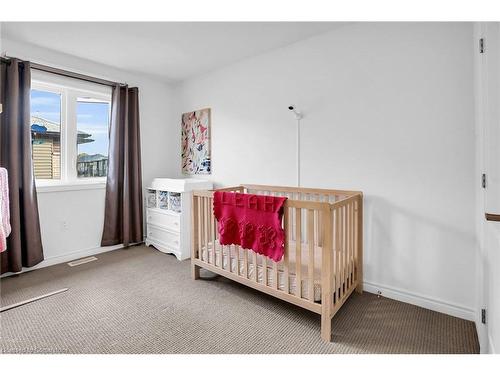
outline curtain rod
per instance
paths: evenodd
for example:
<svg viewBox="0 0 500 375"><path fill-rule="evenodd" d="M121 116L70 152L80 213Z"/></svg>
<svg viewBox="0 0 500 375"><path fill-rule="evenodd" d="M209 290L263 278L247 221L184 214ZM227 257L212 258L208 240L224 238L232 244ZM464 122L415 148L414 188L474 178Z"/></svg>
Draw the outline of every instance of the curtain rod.
<svg viewBox="0 0 500 375"><path fill-rule="evenodd" d="M41 64L30 62L31 69L32 69L46 72L63 76L76 79L99 84L113 87L117 85L122 86L126 86L126 84L111 81L74 72ZM13 57L0 56L0 60L5 62L8 64Z"/></svg>

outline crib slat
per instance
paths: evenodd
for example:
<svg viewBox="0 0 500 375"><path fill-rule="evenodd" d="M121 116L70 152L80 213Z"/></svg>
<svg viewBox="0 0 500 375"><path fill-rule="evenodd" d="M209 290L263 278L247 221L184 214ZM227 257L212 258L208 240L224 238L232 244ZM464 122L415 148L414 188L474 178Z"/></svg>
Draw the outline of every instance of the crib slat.
<svg viewBox="0 0 500 375"><path fill-rule="evenodd" d="M339 280L339 299L341 299L343 295L343 260L344 232L344 211L342 206L340 207L339 208Z"/></svg>
<svg viewBox="0 0 500 375"><path fill-rule="evenodd" d="M211 230L211 226L210 223L212 215L211 214L209 210L209 198L207 197L203 197L203 209L204 213L203 218L204 224L203 222L204 227L203 232L203 240L205 251L206 257L205 261L209 264L209 238Z"/></svg>
<svg viewBox="0 0 500 375"><path fill-rule="evenodd" d="M214 232L215 217L213 209L213 197L209 197L211 198L208 198L208 208L210 220L210 235L209 240L212 240Z"/></svg>
<svg viewBox="0 0 500 375"><path fill-rule="evenodd" d="M226 269L230 272L232 272L231 253L231 249L232 245L227 245L225 246L226 250Z"/></svg>
<svg viewBox="0 0 500 375"><path fill-rule="evenodd" d="M335 306L336 279L335 281L336 273L336 219L336 210L332 210L331 213L331 229L330 227L331 233L331 249L332 253L331 262L331 269L332 275L331 280L332 302Z"/></svg>
<svg viewBox="0 0 500 375"><path fill-rule="evenodd" d="M296 295L300 298L302 298L302 266L301 261L302 263L301 246L302 239L301 232L302 228L301 227L301 211L300 207L295 209L296 217L296 234L295 238L296 250Z"/></svg>
<svg viewBox="0 0 500 375"><path fill-rule="evenodd" d="M315 248L314 241L314 210L308 208L307 221L308 219L307 226L307 239L309 247L308 251L309 255L308 266L308 297L309 301L314 302L314 246Z"/></svg>
<svg viewBox="0 0 500 375"><path fill-rule="evenodd" d="M201 256L199 252L198 239L196 235L198 231L197 227L199 226L199 216L196 216L195 212L197 212L198 200L199 199L197 196L193 196L192 203L192 207L191 228L192 228L191 235L191 247L192 245L191 254L192 258L197 259L195 258L201 259Z"/></svg>
<svg viewBox="0 0 500 375"><path fill-rule="evenodd" d="M239 259L240 251L240 247L239 245L235 245L234 248L235 253L235 257L236 267L235 272L239 277L240 273L240 263Z"/></svg>
<svg viewBox="0 0 500 375"><path fill-rule="evenodd" d="M353 269L354 279L357 284L358 280L359 282L357 265L358 259L358 219L357 215L358 205L357 201L355 201L354 206L354 215L355 213L354 222L354 241L355 239L354 247L355 251L354 252L354 262Z"/></svg>
<svg viewBox="0 0 500 375"><path fill-rule="evenodd" d="M206 197L208 198L205 198L205 206L206 204L205 211L206 209L205 215L207 223L207 231L205 235L206 236L205 241L205 251L207 255L206 263L207 262L208 264L208 258L210 251L209 252L210 241L212 237L212 215L209 209L210 205L210 198Z"/></svg>
<svg viewBox="0 0 500 375"><path fill-rule="evenodd" d="M340 237L339 246L339 299L342 299L343 295L343 268L344 262L343 264L344 232L344 211L343 207L339 207L340 218L340 222L339 233Z"/></svg>
<svg viewBox="0 0 500 375"><path fill-rule="evenodd" d="M339 207L335 209L336 222L335 223L335 263L336 261L335 268L335 291L336 295L335 296L337 301L341 300L340 299L340 287L341 289L340 274L341 265L340 263L341 259L340 254L340 246L342 246L341 233L342 211Z"/></svg>
<svg viewBox="0 0 500 375"><path fill-rule="evenodd" d="M350 266L350 272L349 277L350 275L350 285L353 285L354 281L354 263L355 243L355 239L354 212L354 202L350 204L351 210L351 219L350 223L351 231L351 245Z"/></svg>
<svg viewBox="0 0 500 375"><path fill-rule="evenodd" d="M248 257L248 251L247 249L243 249L243 253L244 259L243 258L244 266L244 276L247 280L249 277L249 272Z"/></svg>
<svg viewBox="0 0 500 375"><path fill-rule="evenodd" d="M340 298L340 252L341 240L340 236L341 216L341 211L338 207L335 211L335 218L336 216L335 225L335 280L335 284L336 302L338 302Z"/></svg>
<svg viewBox="0 0 500 375"><path fill-rule="evenodd" d="M262 284L266 286L268 285L267 282L267 257L263 256L261 256L262 264Z"/></svg>
<svg viewBox="0 0 500 375"><path fill-rule="evenodd" d="M204 244L207 258L207 262L208 264L209 249L209 245L211 229L211 222L210 224L211 219L211 215L208 209L209 203L209 199L210 198L206 197L204 199L205 219L206 224L205 222L206 228L205 226L204 240Z"/></svg>
<svg viewBox="0 0 500 375"><path fill-rule="evenodd" d="M204 207L205 203L205 197L200 197L200 203L198 207L200 211L200 217L201 221L200 226L200 259L204 261L203 253L204 255L203 248L203 247L205 243L205 211ZM206 257L206 252L205 255Z"/></svg>
<svg viewBox="0 0 500 375"><path fill-rule="evenodd" d="M347 204L345 208L346 210L346 223L345 227L346 235L346 249L345 274L345 278L346 280L345 285L346 290L346 292L349 286L349 260L351 243L351 239L349 227L349 223L351 219L351 214L349 210L349 205Z"/></svg>
<svg viewBox="0 0 500 375"><path fill-rule="evenodd" d="M254 273L253 277L255 282L258 282L258 270L257 257L257 253L254 251L252 251L252 255L253 269Z"/></svg>
<svg viewBox="0 0 500 375"><path fill-rule="evenodd" d="M353 202L353 260L352 271L353 283L356 283L356 271L357 251L357 210L356 205L357 201Z"/></svg>
<svg viewBox="0 0 500 375"><path fill-rule="evenodd" d="M357 241L356 220L356 212L357 214L356 206L356 202L353 202L353 217L352 221L353 229L353 258L352 263L353 261L352 268L352 273L353 283L355 283L356 278L355 271L356 257Z"/></svg>
<svg viewBox="0 0 500 375"><path fill-rule="evenodd" d="M346 260L346 272L345 276L346 280L346 292L349 284L350 284L349 275L349 266L350 246L350 213L349 206L350 205L346 204L346 209L347 213L346 218L346 232L347 244L346 255L347 259Z"/></svg>
<svg viewBox="0 0 500 375"><path fill-rule="evenodd" d="M318 229L318 246L322 247L324 242L323 225L324 220L326 220L323 216L323 211L319 210L318 213L318 221L317 225ZM320 202L324 202L323 196L320 194L318 194L318 201Z"/></svg>
<svg viewBox="0 0 500 375"><path fill-rule="evenodd" d="M343 257L344 251L344 245L345 241L344 232L345 215L344 208L343 206L339 208L340 216L340 235L339 258L339 298L342 299L343 295L343 287L344 255Z"/></svg>
<svg viewBox="0 0 500 375"><path fill-rule="evenodd" d="M279 290L279 274L278 263L274 261L273 262L273 266L274 282L274 286L276 290ZM266 190L266 194L267 196L267 192ZM285 226L285 230L286 232L286 228ZM269 194L271 194L270 191Z"/></svg>
<svg viewBox="0 0 500 375"><path fill-rule="evenodd" d="M334 303L333 294L335 291L335 283L334 279L335 271L335 219L336 221L335 215L335 211L331 211L330 213L331 217L330 228L325 228L325 229L330 231L331 235L331 247L330 252L332 253L331 258L331 264L330 269L332 274L330 278L330 289L332 296L332 309Z"/></svg>
<svg viewBox="0 0 500 375"><path fill-rule="evenodd" d="M345 205L345 238L344 259L344 285L346 292L349 286L349 275L348 277L349 269L349 205Z"/></svg>
<svg viewBox="0 0 500 375"><path fill-rule="evenodd" d="M225 245L221 245L219 251L219 268L224 269L224 261L223 263L224 257L224 253Z"/></svg>
<svg viewBox="0 0 500 375"><path fill-rule="evenodd" d="M290 231L289 235L290 241L296 241L296 237L295 234L296 234L295 230L296 226L296 212L295 208L290 208L291 211L290 216L290 223L291 221L290 227ZM294 199L294 195L296 195L292 193L289 199Z"/></svg>
<svg viewBox="0 0 500 375"><path fill-rule="evenodd" d="M347 255L348 253L347 262L347 281L346 285L349 287L351 286L351 282L350 273L351 265L352 243L352 228L351 221L352 217L351 206L349 203L347 207L348 213L348 222L347 226L348 234L348 244Z"/></svg>
<svg viewBox="0 0 500 375"><path fill-rule="evenodd" d="M289 294L289 241L290 235L289 222L289 215L290 209L285 207L283 222L286 229L286 233L284 247L284 269L283 273L284 281L284 289L285 293Z"/></svg>
<svg viewBox="0 0 500 375"><path fill-rule="evenodd" d="M351 208L351 219L350 223L351 231L351 245L350 266L350 281L351 287L354 282L353 268L354 260L355 241L354 232L355 227L354 226L354 202L350 204Z"/></svg>
<svg viewBox="0 0 500 375"><path fill-rule="evenodd" d="M345 271L346 251L346 241L347 237L346 232L346 206L342 206L342 296L343 298L346 289L345 280Z"/></svg>
<svg viewBox="0 0 500 375"><path fill-rule="evenodd" d="M202 214L202 199L201 197L197 197L196 202L196 206L197 216L196 221L197 221L195 237L196 237L196 243L197 247L198 257L201 260L203 260L203 251L202 236L203 218L201 212Z"/></svg>
<svg viewBox="0 0 500 375"><path fill-rule="evenodd" d="M314 243L317 247L319 245L317 242L319 238L318 234L319 230L318 226L319 218L319 212L318 210L314 210ZM311 194L311 199L312 201L316 201L315 196L314 194Z"/></svg>
<svg viewBox="0 0 500 375"><path fill-rule="evenodd" d="M212 206L213 208L213 198L207 198L207 211L208 231L207 252L207 258L208 256L207 263L211 262L210 261L210 258L209 253L212 252L214 251L215 236L214 235L215 221L215 217L213 213ZM212 244L211 247L210 247L210 243ZM209 248L210 248L210 252L209 252Z"/></svg>
<svg viewBox="0 0 500 375"><path fill-rule="evenodd" d="M278 263L274 261L273 262L273 274L274 286L277 291L279 288L278 271Z"/></svg>
<svg viewBox="0 0 500 375"><path fill-rule="evenodd" d="M213 213L212 206L213 208L213 197L211 200L211 206L209 207L211 210L213 217L213 221L212 219L213 224L212 237L212 250L211 248L212 257L211 255L212 260L211 264L215 265L216 251L217 230L217 222L214 214Z"/></svg>

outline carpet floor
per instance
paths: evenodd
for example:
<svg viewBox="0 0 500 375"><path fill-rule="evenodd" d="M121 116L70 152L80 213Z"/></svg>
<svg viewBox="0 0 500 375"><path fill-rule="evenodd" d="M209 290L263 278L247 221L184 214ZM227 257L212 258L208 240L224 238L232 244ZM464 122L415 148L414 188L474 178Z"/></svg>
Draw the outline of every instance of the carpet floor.
<svg viewBox="0 0 500 375"><path fill-rule="evenodd" d="M474 323L411 305L367 293L353 294L333 319L333 343L325 343L320 338L320 316L220 277L191 280L189 261L179 262L174 257L143 246L139 246L97 255L98 261L72 267L62 264L4 278L0 282L1 305L5 306L55 290L67 287L69 291L1 313L0 330L1 337L0 350L4 353L243 353L479 353L479 346Z"/></svg>

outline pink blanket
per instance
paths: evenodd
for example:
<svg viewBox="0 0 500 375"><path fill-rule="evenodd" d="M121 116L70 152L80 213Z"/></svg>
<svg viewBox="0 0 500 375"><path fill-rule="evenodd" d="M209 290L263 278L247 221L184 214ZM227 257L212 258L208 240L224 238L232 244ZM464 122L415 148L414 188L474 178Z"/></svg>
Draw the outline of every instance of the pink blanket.
<svg viewBox="0 0 500 375"><path fill-rule="evenodd" d="M11 231L10 223L9 202L9 196L8 183L7 170L3 168L0 168L0 252L6 251L7 247L6 240L9 235Z"/></svg>
<svg viewBox="0 0 500 375"><path fill-rule="evenodd" d="M283 207L286 197L278 197L215 191L214 196L214 214L218 222L219 242L223 245L236 244L266 256L275 261L280 261L284 253L285 232L282 227Z"/></svg>

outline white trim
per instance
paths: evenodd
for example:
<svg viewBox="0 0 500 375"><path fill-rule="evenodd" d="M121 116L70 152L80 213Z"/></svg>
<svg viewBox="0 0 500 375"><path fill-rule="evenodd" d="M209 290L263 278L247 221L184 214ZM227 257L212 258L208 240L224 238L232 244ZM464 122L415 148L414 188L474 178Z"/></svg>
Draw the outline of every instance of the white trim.
<svg viewBox="0 0 500 375"><path fill-rule="evenodd" d="M78 129L77 109L78 105L77 101L78 95L74 90L66 89L65 94L65 98L67 103L66 108L66 124L65 151L66 151L64 155L62 155L65 161L65 177L63 182L75 181L77 177L77 162L78 148L77 139Z"/></svg>
<svg viewBox="0 0 500 375"><path fill-rule="evenodd" d="M68 262L85 257L97 254L116 250L120 249L124 247L123 245L114 245L114 246L91 248L89 249L80 250L66 254L49 258L47 258L40 263L32 267L28 268L23 267L22 271L16 273L8 272L2 275L1 274L1 278L13 275L31 271L42 268L58 264Z"/></svg>
<svg viewBox="0 0 500 375"><path fill-rule="evenodd" d="M45 183L40 184L38 179L36 185L37 193L45 193L67 191L92 190L96 190L105 189L106 185L105 177L103 180L97 178L92 181L73 182Z"/></svg>
<svg viewBox="0 0 500 375"><path fill-rule="evenodd" d="M480 350L480 354L488 354L489 352L489 348L487 326L481 322L481 309L479 306L479 310L475 312L475 326L478 337L478 339Z"/></svg>
<svg viewBox="0 0 500 375"><path fill-rule="evenodd" d="M463 306L421 295L397 288L365 281L363 283L363 289L368 292L381 295L388 298L411 304L456 317L472 321L475 321L475 313L473 309Z"/></svg>
<svg viewBox="0 0 500 375"><path fill-rule="evenodd" d="M96 83L88 82L73 78L63 76L52 73L35 70L32 70L31 79L33 85L49 87L61 90L65 90L69 89L72 90L83 91L93 96L97 96L106 101L110 100L112 92L112 88L108 86Z"/></svg>
<svg viewBox="0 0 500 375"><path fill-rule="evenodd" d="M488 342L489 348L488 353L491 354L497 354L497 353L494 346L492 337L488 333Z"/></svg>

